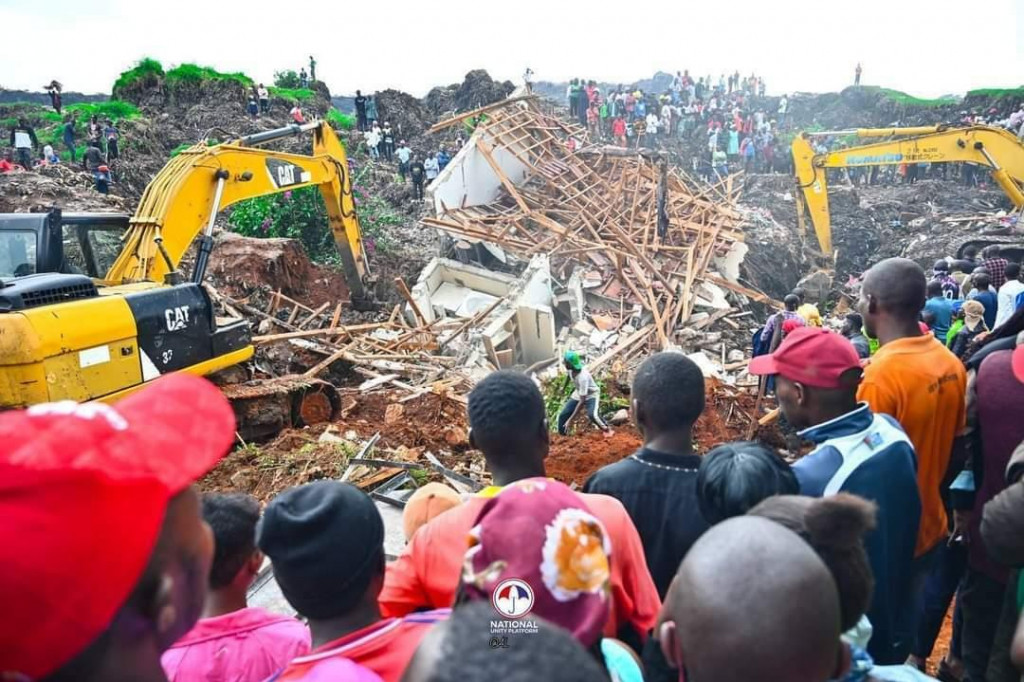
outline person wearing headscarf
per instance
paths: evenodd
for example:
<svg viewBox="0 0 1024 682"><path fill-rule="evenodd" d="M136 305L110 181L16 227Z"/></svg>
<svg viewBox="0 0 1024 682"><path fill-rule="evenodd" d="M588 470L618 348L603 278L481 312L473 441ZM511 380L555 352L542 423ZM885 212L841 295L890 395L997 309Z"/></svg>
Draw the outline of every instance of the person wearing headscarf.
<svg viewBox="0 0 1024 682"><path fill-rule="evenodd" d="M455 609L461 604L482 601L490 601L511 631L530 626L526 614L543 619L566 630L609 670L613 680L640 680L642 675L635 653L621 641L601 636L611 609L611 567L613 548L604 526L590 511L584 501L564 484L546 479L528 479L515 483L485 504L470 532Z"/></svg>
<svg viewBox="0 0 1024 682"><path fill-rule="evenodd" d="M964 317L964 324L953 340L952 351L958 358L963 359L966 355L970 345L980 334L990 331L984 321L985 309L982 303L976 300L969 300L964 302L962 309Z"/></svg>

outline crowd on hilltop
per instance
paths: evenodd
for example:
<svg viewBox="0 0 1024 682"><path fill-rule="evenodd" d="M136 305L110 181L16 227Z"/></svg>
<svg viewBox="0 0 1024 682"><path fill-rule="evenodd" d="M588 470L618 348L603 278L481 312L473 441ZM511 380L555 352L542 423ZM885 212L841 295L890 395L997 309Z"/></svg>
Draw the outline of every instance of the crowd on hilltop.
<svg viewBox="0 0 1024 682"><path fill-rule="evenodd" d="M737 71L727 76L723 73L715 82L710 76L693 79L688 70L676 73L669 87L661 93L646 92L635 86L619 86L603 94L594 80L572 79L566 91L570 117L588 129L592 139L611 141L623 147L655 147L669 138L692 141L702 136L708 152L693 157L694 171L701 177L708 180L727 175L730 169L765 172L783 170L786 163L784 155L776 155L780 132L785 128L789 104L788 97L784 94L772 108L766 103L764 78L752 74L744 77Z"/></svg>
<svg viewBox="0 0 1024 682"><path fill-rule="evenodd" d="M920 680L945 615L954 603L953 640L939 670L939 679L1017 681L1024 666L1024 627L1017 627L1024 596L1024 322L1019 265L988 251L925 272L912 261L896 258L877 263L863 277L857 308L837 334L801 290L757 334L749 369L776 398L784 421L809 446L792 464L760 442L725 442L702 454L694 449L694 427L706 407L703 371L683 353L667 351L648 356L632 377L630 412L644 442L637 452L599 470L577 491L546 476L549 433L545 401L533 378L514 371L497 371L477 383L466 401L470 444L485 460L491 486L463 495L438 482L425 485L410 496L402 515L407 545L390 564L384 555L385 525L372 498L355 486L328 478L287 489L264 506L242 493L197 493L193 483L216 464L235 440L233 410L215 386L189 375L165 376L115 405L52 403L0 415L1 597L8 617L0 620L0 672L16 680L236 680L470 681L503 678L538 680L686 680L690 682ZM990 301L996 291L992 333L972 336L960 358L938 339L960 294L968 330ZM295 618L248 605L247 592L267 560ZM595 426L600 392L578 353L568 352L564 361Z"/></svg>

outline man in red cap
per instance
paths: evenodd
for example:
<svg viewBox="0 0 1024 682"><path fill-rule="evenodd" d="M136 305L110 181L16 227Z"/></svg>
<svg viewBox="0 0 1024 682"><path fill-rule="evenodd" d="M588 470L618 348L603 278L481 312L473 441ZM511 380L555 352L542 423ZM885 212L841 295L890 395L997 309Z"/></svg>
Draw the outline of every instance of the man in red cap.
<svg viewBox="0 0 1024 682"><path fill-rule="evenodd" d="M792 331L773 354L754 358L750 364L750 374L775 375L777 397L785 418L800 431L799 436L816 444L816 448L793 465L803 495L824 496L846 491L874 501L879 506L878 527L868 537L866 545L876 585L867 615L874 629L868 651L879 665L898 664L906 660L911 644L911 624L905 616L912 608L911 582L915 547L921 511L913 446L898 422L887 414L874 414L866 403L858 403L856 397L862 373L858 354L846 338L825 329L803 328Z"/></svg>
<svg viewBox="0 0 1024 682"><path fill-rule="evenodd" d="M191 484L214 466L232 445L235 424L232 409L219 390L205 380L182 374L160 379L117 404L58 402L0 415L0 605L0 679L102 681L165 680L159 656L191 628L202 612L213 548L211 531L201 518L199 499Z"/></svg>

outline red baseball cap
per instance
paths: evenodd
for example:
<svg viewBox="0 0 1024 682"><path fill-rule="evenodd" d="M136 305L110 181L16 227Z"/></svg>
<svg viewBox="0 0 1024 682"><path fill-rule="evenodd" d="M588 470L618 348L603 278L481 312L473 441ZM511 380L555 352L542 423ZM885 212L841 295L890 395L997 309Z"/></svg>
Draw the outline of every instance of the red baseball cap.
<svg viewBox="0 0 1024 682"><path fill-rule="evenodd" d="M825 329L813 327L801 327L788 334L774 353L753 358L749 364L748 373L758 375L780 375L792 381L820 388L840 388L839 378L845 371L861 367L858 355L851 343L840 335Z"/></svg>
<svg viewBox="0 0 1024 682"><path fill-rule="evenodd" d="M158 538L169 501L215 465L232 445L235 425L233 410L220 391L207 381L184 373L163 377L112 406L101 403L55 402L0 414L0 609L0 678L30 679L48 676L75 657L104 632L141 577Z"/></svg>

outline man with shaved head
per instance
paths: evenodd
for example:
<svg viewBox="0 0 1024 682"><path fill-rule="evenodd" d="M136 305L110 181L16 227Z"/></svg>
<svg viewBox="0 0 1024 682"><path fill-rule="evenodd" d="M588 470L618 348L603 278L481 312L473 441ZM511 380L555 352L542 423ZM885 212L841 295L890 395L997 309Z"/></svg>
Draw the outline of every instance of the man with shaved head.
<svg viewBox="0 0 1024 682"><path fill-rule="evenodd" d="M867 365L857 398L868 404L873 412L887 414L895 418L905 430L917 455L917 478L921 501L921 517L915 550L914 592L918 593L930 566L937 560L947 534L947 516L940 491L950 460L954 439L965 426L966 373L962 364L934 335L922 333L918 324L918 314L925 304L926 285L924 272L915 262L900 257L881 261L866 273L858 306L864 320L867 334L879 340L880 348Z"/></svg>
<svg viewBox="0 0 1024 682"><path fill-rule="evenodd" d="M658 637L667 660L686 670L686 682L748 682L753 679L792 682L822 682L843 677L850 666L849 652L840 640L840 609L837 588L828 568L802 538L775 522L753 517L735 517L713 527L695 543L681 565L664 604Z"/></svg>

